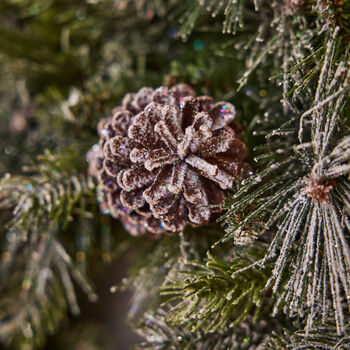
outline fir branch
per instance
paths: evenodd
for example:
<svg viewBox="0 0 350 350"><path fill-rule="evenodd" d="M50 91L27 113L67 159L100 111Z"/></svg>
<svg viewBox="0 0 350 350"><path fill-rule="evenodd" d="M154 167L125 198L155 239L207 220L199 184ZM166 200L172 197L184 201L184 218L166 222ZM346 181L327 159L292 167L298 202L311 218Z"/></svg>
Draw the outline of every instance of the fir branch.
<svg viewBox="0 0 350 350"><path fill-rule="evenodd" d="M258 4L259 0L257 0L246 2L242 0L235 1L229 0L224 1L220 0L197 0L187 5L183 11L184 13L180 18L180 22L182 25L179 34L183 39L187 38L193 30L197 21L205 12L210 13L213 18L221 14L224 14L223 30L223 33L236 33L238 29L243 27L244 16L251 6L257 11L259 8Z"/></svg>
<svg viewBox="0 0 350 350"><path fill-rule="evenodd" d="M200 331L190 332L185 328L178 325L172 325L167 320L167 315L168 309L158 309L155 314L146 313L143 320L138 323L137 333L147 340L138 345L136 349L161 350L173 350L177 349L186 350L205 350L209 349L218 350L234 349L241 350L245 349L256 350L263 350L267 345L272 329L279 328L276 321L267 317L265 319L254 322L251 314L243 321L239 325L212 333L207 333Z"/></svg>
<svg viewBox="0 0 350 350"><path fill-rule="evenodd" d="M66 315L68 308L75 316L79 311L73 286L73 278L89 296L91 301L95 301L97 297L92 290L90 284L80 270L75 266L62 246L58 241L52 238L57 232L53 228L45 234L41 233L41 241L24 248L21 253L22 257L16 259L16 266L12 266L11 275L2 273L2 287L0 291L2 296L0 317L1 321L0 334L0 341L17 349L32 349L37 348L45 344L46 337L54 332L59 324ZM4 269L4 262L2 268Z"/></svg>
<svg viewBox="0 0 350 350"><path fill-rule="evenodd" d="M329 320L324 324L320 324L316 325L306 333L302 331L296 331L294 332L285 330L281 335L274 334L269 342L267 349L275 350L294 349L292 350L310 349L327 350L348 349L350 342L349 332L350 330L348 325L346 328L346 334L341 335L337 334L335 323Z"/></svg>
<svg viewBox="0 0 350 350"><path fill-rule="evenodd" d="M215 332L218 328L233 327L240 323L248 313L255 309L255 317L257 317L264 302L265 297L262 291L267 280L268 272L253 269L232 278L232 273L252 264L253 258L262 253L258 250L249 252L251 256L235 251L228 262L220 260L209 253L204 262L190 261L186 263L187 268L178 272L173 278L167 278L167 282L161 289L161 295L168 297L164 304L168 304L175 300L181 299L168 311L167 320L172 324L182 324L192 332L201 330L205 333Z"/></svg>
<svg viewBox="0 0 350 350"><path fill-rule="evenodd" d="M92 301L96 300L96 295L82 270L77 268L60 241L59 234L71 219L74 210L79 202L81 208L80 217L84 211L84 198L94 196L94 184L91 178L73 174L69 176L63 167L58 174L53 166L57 161L53 156L31 169L37 170L36 174L25 176L5 176L0 183L1 192L0 201L2 209L12 209L13 218L7 223L6 241L2 243L1 282L0 294L7 295L11 287L13 291L7 298L1 299L10 306L2 309L0 336L1 340L7 343L15 344L19 350L28 346L32 348L44 342L46 334L52 332L64 315L68 306L73 314L78 314L79 310L73 285L73 279L84 290Z"/></svg>
<svg viewBox="0 0 350 350"><path fill-rule="evenodd" d="M272 228L277 228L265 257L251 265L266 266L271 260L275 263L267 287L272 286L277 298L274 313L283 307L284 312L291 316L299 315L303 317L308 314L306 329L311 329L317 316L321 316L324 321L331 310L334 310L338 334L344 331L345 323L343 308L346 304L349 308L349 299L345 300L345 296L349 295L350 254L347 221L349 191L348 180L349 170L349 139L346 135L343 140L336 144L343 121L342 116L346 107L346 100L349 90L349 62L337 65L334 52L338 42L337 37L338 29L335 30L328 44L313 104L300 118L299 136L300 144L295 146L293 152L283 161L269 163L264 170L254 176L234 195L226 206L227 212L222 218L228 226L226 235L222 240L233 238L239 229L249 224L252 219L259 216L264 222L265 226L260 233L268 232ZM235 214L247 210L247 204L252 209L238 225L232 218ZM273 133L281 136L282 128ZM244 273L246 268L233 274ZM287 171L289 176L284 178Z"/></svg>
<svg viewBox="0 0 350 350"><path fill-rule="evenodd" d="M311 69L310 77L300 77L300 70L293 74L295 81L295 86L290 86L291 80L287 79L293 67L307 63L318 63L314 54L314 47L323 47L323 38L327 37L328 27L326 17L319 15L312 1L304 1L300 4L290 1L264 1L256 0L246 1L199 0L186 3L184 13L180 18L181 27L178 34L182 39L187 39L195 27L201 28L197 22L203 23L204 12L210 13L212 17L218 17L217 22L222 21L222 32L235 34L236 38L232 42L237 50L236 55L240 55L241 50L245 51L245 60L246 68L238 80L239 90L248 83L248 79L258 67L267 66L271 69L271 61L274 69L270 74L282 77L283 94L286 98L288 92L292 89L305 87L317 70ZM214 54L219 55L220 49ZM229 40L225 47L229 46ZM225 16L217 16L223 14Z"/></svg>

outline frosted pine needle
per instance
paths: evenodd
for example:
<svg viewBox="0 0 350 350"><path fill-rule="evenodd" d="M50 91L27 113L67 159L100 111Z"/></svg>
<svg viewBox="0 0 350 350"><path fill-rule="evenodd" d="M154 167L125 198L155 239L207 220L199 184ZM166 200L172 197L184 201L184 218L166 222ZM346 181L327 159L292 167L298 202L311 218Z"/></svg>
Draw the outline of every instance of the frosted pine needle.
<svg viewBox="0 0 350 350"><path fill-rule="evenodd" d="M68 308L75 316L80 312L76 298L73 280L85 291L91 301L95 301L97 297L82 270L76 266L58 239L58 235L63 228L63 224L68 221L76 204L88 196L94 197L94 184L91 177L65 174L63 170L59 176L46 176L48 169L47 164L42 164L35 169L38 173L31 176L7 176L0 183L0 210L12 210L13 218L8 224L0 269L1 292L14 288L10 298L4 298L0 303L0 340L6 343L17 337L22 337L26 343L33 345L38 339L29 335L33 335L33 330L40 329L40 339L44 339L43 335L56 327L63 316L62 311ZM21 286L18 289L12 286ZM21 258L15 258L20 254Z"/></svg>
<svg viewBox="0 0 350 350"><path fill-rule="evenodd" d="M253 265L266 266L268 261L274 261L274 269L265 287L271 287L277 297L274 312L276 313L282 308L290 317L297 315L307 318L306 327L307 332L313 328L315 320L321 318L325 321L333 310L338 334L345 331L344 309L350 307L350 255L349 240L350 186L348 180L350 172L350 136L345 136L340 142L335 143L341 132L341 119L349 89L350 75L349 63L336 65L335 52L338 42L339 29L337 27L330 38L321 69L317 88L312 106L302 116L298 133L301 144L294 146L294 152L283 161L270 163L264 170L251 178L229 201L227 213L223 218L228 226L226 235L223 240L231 239L240 228L248 225L251 220L259 216L266 223L260 234L269 232L271 228L277 228L265 257ZM232 224L232 216L254 203L253 209L240 224ZM274 133L282 135L283 128Z"/></svg>

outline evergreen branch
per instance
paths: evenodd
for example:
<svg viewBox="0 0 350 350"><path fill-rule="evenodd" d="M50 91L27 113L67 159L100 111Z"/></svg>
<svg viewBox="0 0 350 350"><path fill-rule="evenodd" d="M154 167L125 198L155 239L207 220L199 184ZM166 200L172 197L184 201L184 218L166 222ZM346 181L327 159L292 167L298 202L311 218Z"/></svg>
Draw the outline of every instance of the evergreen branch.
<svg viewBox="0 0 350 350"><path fill-rule="evenodd" d="M297 331L293 332L285 330L281 335L274 334L271 339L267 348L272 350L293 349L291 350L312 349L333 350L348 349L350 342L349 332L350 330L348 325L346 328L346 334L338 335L334 321L329 320L324 324L318 324L306 333L302 331Z"/></svg>
<svg viewBox="0 0 350 350"><path fill-rule="evenodd" d="M159 350L173 350L177 349L186 350L204 350L208 349L219 350L234 349L241 350L245 349L254 350L264 350L271 334L271 329L280 328L277 324L276 320L270 319L266 316L266 321L262 320L254 321L252 316L248 315L245 320L235 327L219 330L213 333L206 333L201 331L191 332L185 327L170 324L167 319L167 315L168 309L163 308L152 314L148 313L144 315L144 319L139 322L137 331L146 341L138 345L136 349Z"/></svg>
<svg viewBox="0 0 350 350"><path fill-rule="evenodd" d="M300 317L307 330L273 337L270 347L276 349L340 349L349 347L349 326L350 264L350 138L346 129L349 118L349 64L350 2L330 0L193 0L119 0L53 1L3 0L0 4L0 58L2 75L0 116L3 127L0 144L5 151L0 160L0 172L16 170L35 152L69 143L71 158L46 153L27 176L6 176L0 183L1 224L8 221L1 238L0 293L0 340L12 348L26 350L42 346L46 335L52 333L69 309L74 315L79 312L74 286L77 282L94 301L96 297L83 271L82 261L76 265L69 254L75 232L81 231L77 244L84 253L91 240L86 226L95 186L85 172L84 156L94 139L97 120L107 115L121 96L142 86L159 85L164 74L171 73L165 80L168 86L176 81L187 82L204 94L229 97L235 104L246 138L255 125L247 117L265 113L262 135L274 123L274 130L256 158L265 167L243 183L240 191L228 196L223 219L227 233L219 241L234 239L236 244L245 245L257 239L270 243L269 248L250 257L241 247L226 262L227 246L216 246L215 256L209 253L204 263L203 254L221 233L216 227L213 234L197 233L192 241L182 233L179 237L165 238L157 242L135 239L139 246L150 246L138 272L122 284L134 289L130 315L134 322L148 309L138 332L147 339L139 348L154 349L265 349L272 330L279 333L279 322L287 323L279 312L282 308L289 317ZM203 46L183 44L175 41L176 30L170 20L181 13L182 26L179 33L183 39L196 30ZM18 104L19 97L22 108L19 129L25 124L22 134L7 135ZM158 309L160 286L169 308ZM238 93L232 82L238 75L240 87L248 85L246 90ZM280 90L266 84L272 74L280 85ZM270 118L271 103L278 103L276 118ZM272 300L277 320L270 319ZM266 288L274 294L270 303ZM206 12L219 19L211 21ZM294 327L284 324L290 333ZM20 91L12 93L14 84Z"/></svg>
<svg viewBox="0 0 350 350"><path fill-rule="evenodd" d="M222 22L222 32L236 34L234 42L235 47L242 50L246 50L246 69L238 80L239 90L248 83L248 79L257 68L263 66L270 66L266 63L272 59L274 70L269 74L282 77L283 94L286 99L289 92L294 90L298 92L307 85L318 71L317 55L312 48L317 47L322 51L325 41L321 40L327 36L328 24L326 15L321 15L315 10L321 6L322 0L316 1L318 6L312 1L306 1L300 6L291 1L262 1L258 0L250 1L197 0L186 3L184 13L180 18L181 27L178 34L184 39L188 38L191 32L197 27L201 28L197 22L204 17L205 12L210 13L212 17L219 17ZM299 68L316 63L316 68L308 68L311 72L306 74ZM292 79L296 80L294 86L290 86ZM286 105L283 110L286 112ZM225 16L217 16L221 14Z"/></svg>
<svg viewBox="0 0 350 350"><path fill-rule="evenodd" d="M180 233L180 239L176 236L165 237L160 240L151 243L150 247L144 251L145 257L141 259L128 278L125 278L119 286L112 287L113 292L119 289L132 289L131 305L129 315L130 320L134 322L142 315L146 312L150 312L156 309L160 305L159 291L162 285L167 285L169 280L173 280L178 274L178 270L182 269L185 263L191 259L199 259L206 251L209 245L208 241L209 233L213 233L213 229L209 227L207 228L201 228L201 233L199 238L198 231L194 228L187 227L185 232Z"/></svg>
<svg viewBox="0 0 350 350"><path fill-rule="evenodd" d="M209 253L203 263L195 261L187 261L187 269L179 271L173 278L167 278L168 282L161 288L161 295L168 297L164 304L169 304L174 300L180 298L179 302L172 306L168 312L168 321L172 324L183 324L192 332L202 330L206 333L215 332L218 328L223 328L228 324L232 327L237 325L242 320L254 309L257 316L265 298L262 292L267 280L268 272L260 270L247 270L247 272L232 277L232 272L239 270L251 264L254 258L235 252L228 262L220 260ZM249 253L256 256L262 253L258 251Z"/></svg>
<svg viewBox="0 0 350 350"><path fill-rule="evenodd" d="M187 6L183 11L184 12L180 19L182 26L178 34L185 39L188 37L195 27L197 21L204 12L211 13L212 18L224 13L224 20L222 26L223 33L236 33L238 29L243 27L244 16L253 4L255 11L259 10L258 4L259 0L257 0L246 2L242 0L235 1L229 0L224 1L218 0L196 0Z"/></svg>
<svg viewBox="0 0 350 350"><path fill-rule="evenodd" d="M349 188L348 184L349 166L349 137L345 136L340 142L336 143L343 121L342 117L346 107L346 98L349 91L349 80L350 72L348 62L337 65L334 52L337 45L337 33L340 29L334 29L333 38L329 41L313 105L300 117L299 140L304 143L294 147L294 152L282 162L288 168L280 168L281 162L273 162L267 165L266 169L254 176L234 195L228 199L227 211L223 218L228 227L226 236L222 240L235 237L235 232L259 215L265 224L260 235L275 227L274 237L264 258L252 264L251 267L268 265L269 260L274 262L274 269L265 287L272 287L277 299L274 309L275 315L281 308L291 317L296 315L307 316L306 330L311 329L318 315L322 315L323 320L327 319L330 309L334 311L338 335L345 330L344 306L350 306L348 298L344 304L344 296L349 295L350 287L349 281L350 267L349 229L345 223L349 210ZM238 223L233 219L237 213L247 212L247 205L251 205L251 211L247 213L245 219ZM275 169L289 172L288 180L283 179L283 174ZM308 125L303 119L310 115ZM246 268L233 274L245 273Z"/></svg>
<svg viewBox="0 0 350 350"><path fill-rule="evenodd" d="M68 307L75 316L79 311L73 285L73 279L83 288L91 301L95 301L97 297L91 288L90 284L80 270L75 266L62 246L55 238L57 234L57 227L50 227L47 232L41 231L40 240L35 242L31 239L32 243L28 246L21 247L21 256L16 258L10 269L3 261L2 268L1 285L0 294L8 296L1 299L1 314L0 341L17 349L37 348L43 345L48 334L52 334L66 314ZM11 294L7 293L11 289Z"/></svg>
<svg viewBox="0 0 350 350"><path fill-rule="evenodd" d="M22 227L27 227L32 224L38 225L41 220L56 220L60 219L67 220L70 216L75 205L81 197L87 194L92 195L95 186L91 177L71 175L71 177L53 185L54 182L48 182L45 178L33 176L14 176L6 177L0 182L1 194L1 206L4 208L14 206L13 213L14 219L8 224L9 230L15 230ZM32 222L27 222L28 216Z"/></svg>
<svg viewBox="0 0 350 350"><path fill-rule="evenodd" d="M73 280L78 283L92 301L96 300L96 296L83 272L74 263L63 247L58 235L71 219L75 208L79 202L82 210L78 214L83 217L85 197L94 196L94 183L90 177L78 175L68 175L63 169L57 174L54 165L58 163L53 156L48 159L44 157L39 165L35 165L31 170L36 170L36 174L25 176L5 176L0 182L1 190L0 202L2 209L12 209L13 218L7 224L6 240L3 244L2 251L2 261L0 266L1 276L1 284L0 293L7 296L12 287L12 294L2 300L10 305L2 309L1 317L0 340L9 343L19 349L27 347L32 348L44 343L46 333L51 333L65 314L68 306L72 314L78 314L79 310L73 285Z"/></svg>

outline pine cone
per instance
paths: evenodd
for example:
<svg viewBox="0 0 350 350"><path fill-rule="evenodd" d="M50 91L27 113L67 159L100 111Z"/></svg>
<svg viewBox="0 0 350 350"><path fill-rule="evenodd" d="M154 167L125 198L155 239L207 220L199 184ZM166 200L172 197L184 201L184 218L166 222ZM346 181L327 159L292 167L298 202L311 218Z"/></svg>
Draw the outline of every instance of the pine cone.
<svg viewBox="0 0 350 350"><path fill-rule="evenodd" d="M147 232L155 234L180 231L189 223L200 225L209 222L215 218L215 212L220 211L220 206L224 200L224 190L231 188L235 179L250 172L250 167L244 160L246 153L246 147L239 138L241 131L240 125L232 122L235 116L235 109L230 103L224 102L215 103L212 98L205 96L195 97L193 90L187 85L176 85L169 91L164 86L154 90L150 88L142 88L137 94L129 94L124 98L122 106L116 108L111 116L101 121L98 128L100 137L100 145L95 145L88 155L90 173L98 178L100 184L99 199L103 210L110 211L111 215L120 219L131 233L136 235Z"/></svg>

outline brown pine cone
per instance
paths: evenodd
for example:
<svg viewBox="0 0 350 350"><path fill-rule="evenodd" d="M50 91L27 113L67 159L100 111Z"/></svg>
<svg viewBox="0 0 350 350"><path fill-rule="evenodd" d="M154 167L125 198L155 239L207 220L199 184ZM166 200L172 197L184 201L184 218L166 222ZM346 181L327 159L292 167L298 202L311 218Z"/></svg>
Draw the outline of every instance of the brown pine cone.
<svg viewBox="0 0 350 350"><path fill-rule="evenodd" d="M180 231L189 223L199 225L212 221L224 200L224 190L231 188L235 179L250 172L250 167L244 160L247 149L240 139L241 127L233 122L235 110L232 104L225 102L215 103L212 98L205 96L196 97L192 89L188 85L180 84L169 90L163 86L157 89L143 88L136 94L128 94L124 99L122 105L114 110L112 116L100 121L98 128L101 143L94 146L87 156L90 163L89 172L98 178L100 185L98 198L104 211L121 220L129 232L135 235L148 232L154 234Z"/></svg>

